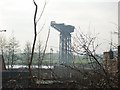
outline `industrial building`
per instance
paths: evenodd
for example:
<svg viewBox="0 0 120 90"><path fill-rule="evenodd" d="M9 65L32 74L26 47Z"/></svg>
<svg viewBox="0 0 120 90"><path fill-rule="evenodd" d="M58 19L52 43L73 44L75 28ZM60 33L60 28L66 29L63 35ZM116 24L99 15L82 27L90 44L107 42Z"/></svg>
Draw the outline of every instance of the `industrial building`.
<svg viewBox="0 0 120 90"><path fill-rule="evenodd" d="M111 49L109 52L104 52L103 57L103 64L106 71L111 74L115 76L118 70L117 71L117 66L118 60L117 62L117 57L114 56L118 56L114 54L117 54L115 50L114 53Z"/></svg>

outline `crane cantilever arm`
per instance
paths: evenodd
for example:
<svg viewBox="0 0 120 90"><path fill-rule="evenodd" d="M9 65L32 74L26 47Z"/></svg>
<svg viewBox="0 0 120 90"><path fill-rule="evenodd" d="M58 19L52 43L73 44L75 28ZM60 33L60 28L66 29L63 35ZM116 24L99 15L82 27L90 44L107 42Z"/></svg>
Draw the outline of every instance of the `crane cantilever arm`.
<svg viewBox="0 0 120 90"><path fill-rule="evenodd" d="M51 26L57 30L58 31L62 33L66 33L71 34L69 33L74 32L74 28L76 27L69 25L65 25L64 23L60 23L60 24L55 23L55 21L51 21Z"/></svg>
<svg viewBox="0 0 120 90"><path fill-rule="evenodd" d="M65 24L56 24L55 21L51 21L51 26L55 29L60 32L62 32L62 31L61 27Z"/></svg>

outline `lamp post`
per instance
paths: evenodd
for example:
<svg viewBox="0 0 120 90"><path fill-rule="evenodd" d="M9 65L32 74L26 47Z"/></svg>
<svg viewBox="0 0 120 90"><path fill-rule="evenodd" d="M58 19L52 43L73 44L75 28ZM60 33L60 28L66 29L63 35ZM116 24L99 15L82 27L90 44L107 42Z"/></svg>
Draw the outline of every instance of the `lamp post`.
<svg viewBox="0 0 120 90"><path fill-rule="evenodd" d="M0 30L0 32L6 32L6 30Z"/></svg>
<svg viewBox="0 0 120 90"><path fill-rule="evenodd" d="M51 48L50 48L50 69L52 69L53 63L52 64L53 56L52 58L53 53L53 49ZM52 77L52 71L50 73L51 75L51 79Z"/></svg>

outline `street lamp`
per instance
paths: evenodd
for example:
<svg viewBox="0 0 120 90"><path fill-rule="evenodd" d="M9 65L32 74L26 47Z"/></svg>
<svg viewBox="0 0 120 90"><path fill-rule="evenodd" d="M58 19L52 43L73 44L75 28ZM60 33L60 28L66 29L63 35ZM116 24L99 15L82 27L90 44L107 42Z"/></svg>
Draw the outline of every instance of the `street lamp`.
<svg viewBox="0 0 120 90"><path fill-rule="evenodd" d="M0 30L0 32L6 32L6 30Z"/></svg>

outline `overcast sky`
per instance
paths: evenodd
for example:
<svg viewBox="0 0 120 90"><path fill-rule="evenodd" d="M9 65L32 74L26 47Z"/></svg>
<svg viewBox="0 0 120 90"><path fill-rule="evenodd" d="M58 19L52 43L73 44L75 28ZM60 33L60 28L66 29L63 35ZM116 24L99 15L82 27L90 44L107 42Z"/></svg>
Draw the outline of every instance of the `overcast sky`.
<svg viewBox="0 0 120 90"><path fill-rule="evenodd" d="M102 43L101 48L100 46L99 52L101 52L109 50L109 44L108 44L110 40L110 32L114 32L118 30L117 29L116 27L118 22L118 0L46 0L47 1L47 5L45 9L45 11L42 18L41 19L38 24L37 31L38 29L38 32L45 21L45 26L43 30L40 32L39 37L43 44L44 44L45 41L47 37L47 33L49 28L50 27L51 33L50 31L50 36L47 50L49 51L51 47L55 51L57 51L59 46L59 32L58 32L50 26L50 23L51 21L55 21L58 23L64 23L66 24L75 26L75 28L81 27L81 31L85 33L89 33L90 32L94 34L96 33L100 33L98 37L99 38L98 43ZM22 49L24 46L26 41L33 41L33 19L35 7L32 0L0 0L0 29L5 29L8 31L4 34L8 39L11 34L14 30L14 34L16 38L19 42ZM38 18L40 14L45 1L45 0L34 0L37 2L39 9L37 18ZM117 35L113 35L113 43L117 43Z"/></svg>

